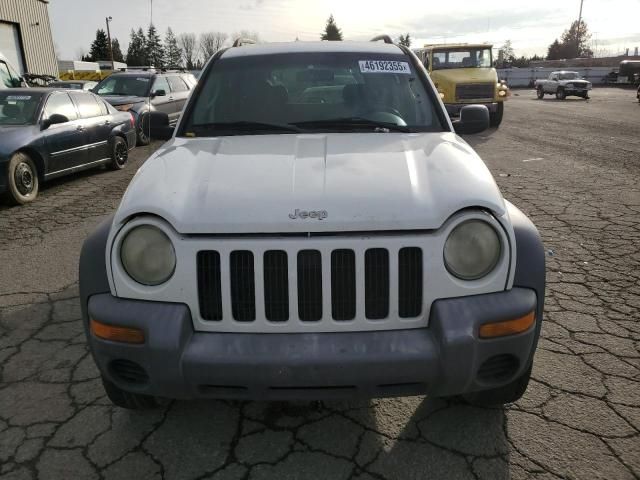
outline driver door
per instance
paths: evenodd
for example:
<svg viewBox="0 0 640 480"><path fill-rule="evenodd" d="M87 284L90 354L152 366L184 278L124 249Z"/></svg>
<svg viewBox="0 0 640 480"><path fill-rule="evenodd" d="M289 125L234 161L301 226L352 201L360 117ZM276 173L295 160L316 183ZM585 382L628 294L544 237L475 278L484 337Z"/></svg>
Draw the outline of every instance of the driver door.
<svg viewBox="0 0 640 480"><path fill-rule="evenodd" d="M166 113L172 120L174 116L174 108L172 94L169 84L165 76L157 76L154 81L151 91L151 103L156 111ZM161 96L156 95L160 91L164 91L165 95Z"/></svg>
<svg viewBox="0 0 640 480"><path fill-rule="evenodd" d="M86 130L79 117L76 107L71 100L68 94L60 92L53 94L49 97L42 116L43 121L54 114L59 114L68 118L69 122L52 125L43 132L49 160L46 175L67 170L87 162L87 148L88 138Z"/></svg>

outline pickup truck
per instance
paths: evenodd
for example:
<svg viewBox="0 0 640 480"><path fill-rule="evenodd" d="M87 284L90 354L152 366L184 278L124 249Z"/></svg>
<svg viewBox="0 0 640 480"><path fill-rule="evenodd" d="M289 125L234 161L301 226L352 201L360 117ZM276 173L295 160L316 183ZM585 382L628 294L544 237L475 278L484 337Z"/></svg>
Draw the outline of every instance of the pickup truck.
<svg viewBox="0 0 640 480"><path fill-rule="evenodd" d="M563 100L568 96L578 96L589 100L589 92L592 88L591 82L581 78L577 72L565 71L557 71L550 73L548 80L536 80L535 85L538 99L543 99L545 94L555 94L557 99Z"/></svg>

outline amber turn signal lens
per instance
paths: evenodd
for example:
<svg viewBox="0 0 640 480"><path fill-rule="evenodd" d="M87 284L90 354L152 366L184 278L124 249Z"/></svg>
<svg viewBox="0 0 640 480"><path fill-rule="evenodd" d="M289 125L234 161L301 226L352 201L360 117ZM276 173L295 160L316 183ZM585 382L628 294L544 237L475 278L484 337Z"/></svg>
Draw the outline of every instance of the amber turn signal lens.
<svg viewBox="0 0 640 480"><path fill-rule="evenodd" d="M135 328L121 327L104 324L93 319L92 318L90 324L91 332L97 337L106 340L117 342L135 344L142 344L145 340L143 331Z"/></svg>
<svg viewBox="0 0 640 480"><path fill-rule="evenodd" d="M528 314L519 318L511 320L485 324L480 327L479 332L480 338L492 338L518 334L527 331L535 322L535 311L533 311Z"/></svg>

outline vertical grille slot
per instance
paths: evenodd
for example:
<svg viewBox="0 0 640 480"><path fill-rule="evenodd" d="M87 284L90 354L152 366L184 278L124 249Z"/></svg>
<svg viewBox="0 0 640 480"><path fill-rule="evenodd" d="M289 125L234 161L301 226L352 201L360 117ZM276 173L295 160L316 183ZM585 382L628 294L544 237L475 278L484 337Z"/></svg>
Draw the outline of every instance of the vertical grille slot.
<svg viewBox="0 0 640 480"><path fill-rule="evenodd" d="M210 321L219 321L223 319L222 307L220 254L216 251L200 251L197 255L197 268L198 294L200 313L202 319Z"/></svg>
<svg viewBox="0 0 640 480"><path fill-rule="evenodd" d="M286 321L289 319L288 266L288 259L286 251L265 251L263 260L264 268L264 292L265 312L266 318L270 321Z"/></svg>
<svg viewBox="0 0 640 480"><path fill-rule="evenodd" d="M250 251L232 251L230 257L230 284L231 290L232 312L233 318L237 321L254 321L256 316L255 305L255 289L254 262L253 253Z"/></svg>
<svg viewBox="0 0 640 480"><path fill-rule="evenodd" d="M322 276L321 253L317 250L303 250L298 252L297 259L297 271L298 277L297 281L298 291L298 312L300 320L305 321L319 321L322 317Z"/></svg>
<svg viewBox="0 0 640 480"><path fill-rule="evenodd" d="M422 251L420 248L412 247L410 248L402 248L399 253L398 265L399 285L399 316L402 318L412 318L420 315L422 308L423 278Z"/></svg>
<svg viewBox="0 0 640 480"><path fill-rule="evenodd" d="M389 316L389 254L387 249L370 249L365 252L365 314L368 319L383 319Z"/></svg>
<svg viewBox="0 0 640 480"><path fill-rule="evenodd" d="M356 312L356 284L355 261L355 254L353 250L341 249L332 251L331 260L331 289L332 317L336 320L351 320L355 318Z"/></svg>

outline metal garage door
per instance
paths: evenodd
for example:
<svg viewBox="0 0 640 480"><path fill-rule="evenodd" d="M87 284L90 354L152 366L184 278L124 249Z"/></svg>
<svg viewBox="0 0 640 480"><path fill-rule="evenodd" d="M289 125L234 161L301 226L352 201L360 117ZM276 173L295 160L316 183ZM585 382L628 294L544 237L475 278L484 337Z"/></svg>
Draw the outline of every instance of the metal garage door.
<svg viewBox="0 0 640 480"><path fill-rule="evenodd" d="M17 25L12 23L0 22L0 52L4 55L11 65L18 69L23 74L25 71L23 60L23 56L19 32Z"/></svg>

